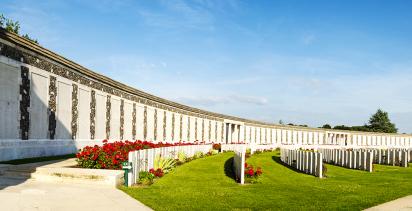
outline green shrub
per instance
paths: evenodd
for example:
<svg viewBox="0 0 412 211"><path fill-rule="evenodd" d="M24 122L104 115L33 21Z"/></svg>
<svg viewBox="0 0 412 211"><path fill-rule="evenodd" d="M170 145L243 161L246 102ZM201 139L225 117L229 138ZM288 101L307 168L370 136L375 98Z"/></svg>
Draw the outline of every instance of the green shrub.
<svg viewBox="0 0 412 211"><path fill-rule="evenodd" d="M203 157L203 153L199 151L195 152L195 153L193 157L193 159L203 158L201 157Z"/></svg>
<svg viewBox="0 0 412 211"><path fill-rule="evenodd" d="M142 171L140 172L139 173L139 183L145 185L149 185L153 184L154 176L155 178L154 174L151 173L146 171Z"/></svg>
<svg viewBox="0 0 412 211"><path fill-rule="evenodd" d="M212 149L209 151L209 155L215 155L219 153L219 151L217 150Z"/></svg>
<svg viewBox="0 0 412 211"><path fill-rule="evenodd" d="M166 173L170 172L176 165L176 161L174 159L168 158L163 158L159 156L157 156L154 161L154 169L161 169Z"/></svg>
<svg viewBox="0 0 412 211"><path fill-rule="evenodd" d="M180 151L178 153L178 161L182 163L186 162L187 160L187 155L184 153L186 152Z"/></svg>

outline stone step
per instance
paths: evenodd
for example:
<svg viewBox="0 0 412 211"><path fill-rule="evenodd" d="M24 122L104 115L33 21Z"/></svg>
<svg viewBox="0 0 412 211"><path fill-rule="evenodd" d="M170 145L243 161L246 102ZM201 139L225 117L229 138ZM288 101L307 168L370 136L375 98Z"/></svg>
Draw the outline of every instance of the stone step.
<svg viewBox="0 0 412 211"><path fill-rule="evenodd" d="M3 178L18 180L23 180L34 179L38 181L71 183L80 184L88 184L110 186L115 187L123 183L123 171L117 170L109 170L91 169L75 168L76 163L74 158L60 161L27 164L19 165L4 165L0 166L0 179Z"/></svg>
<svg viewBox="0 0 412 211"><path fill-rule="evenodd" d="M123 183L123 172L118 170L103 170L93 169L71 168L60 168L38 167L35 172L31 174L31 177L39 181L58 182L68 183L83 184L88 184L110 186L115 187Z"/></svg>

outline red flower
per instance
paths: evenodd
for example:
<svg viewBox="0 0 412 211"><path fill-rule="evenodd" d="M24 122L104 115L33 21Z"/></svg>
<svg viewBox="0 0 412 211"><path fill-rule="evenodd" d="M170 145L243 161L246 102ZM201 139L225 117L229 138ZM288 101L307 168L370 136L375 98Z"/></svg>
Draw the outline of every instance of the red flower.
<svg viewBox="0 0 412 211"><path fill-rule="evenodd" d="M252 176L254 175L254 173L253 169L249 169L248 172L249 175Z"/></svg>
<svg viewBox="0 0 412 211"><path fill-rule="evenodd" d="M259 176L263 173L261 168L259 166L256 171L256 174Z"/></svg>

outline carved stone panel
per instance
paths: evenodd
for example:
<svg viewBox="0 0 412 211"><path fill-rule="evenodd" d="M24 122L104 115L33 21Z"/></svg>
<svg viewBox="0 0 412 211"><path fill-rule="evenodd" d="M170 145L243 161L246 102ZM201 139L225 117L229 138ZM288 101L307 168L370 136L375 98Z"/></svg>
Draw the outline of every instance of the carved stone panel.
<svg viewBox="0 0 412 211"><path fill-rule="evenodd" d="M52 76L50 76L49 89L49 100L48 104L49 124L49 137L50 139L54 139L55 135L56 125L56 111L57 107L56 106L57 90L56 81L56 77Z"/></svg>
<svg viewBox="0 0 412 211"><path fill-rule="evenodd" d="M20 104L20 131L22 140L28 140L29 136L30 114L29 116L30 96L30 87L29 70L27 67L21 66L21 78L20 93L21 97Z"/></svg>

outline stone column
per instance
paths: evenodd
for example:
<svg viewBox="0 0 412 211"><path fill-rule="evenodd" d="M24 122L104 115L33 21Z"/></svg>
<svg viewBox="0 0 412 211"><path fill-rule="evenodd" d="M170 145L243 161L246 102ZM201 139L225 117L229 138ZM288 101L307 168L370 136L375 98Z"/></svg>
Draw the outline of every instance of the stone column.
<svg viewBox="0 0 412 211"><path fill-rule="evenodd" d="M235 125L236 129L236 133L235 137L236 135L236 140L234 141L239 142L240 140L240 125Z"/></svg>
<svg viewBox="0 0 412 211"><path fill-rule="evenodd" d="M227 143L229 143L229 145L232 141L232 127L230 123L228 123L227 126L227 140L228 138Z"/></svg>

